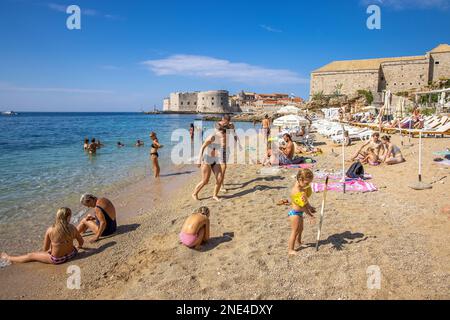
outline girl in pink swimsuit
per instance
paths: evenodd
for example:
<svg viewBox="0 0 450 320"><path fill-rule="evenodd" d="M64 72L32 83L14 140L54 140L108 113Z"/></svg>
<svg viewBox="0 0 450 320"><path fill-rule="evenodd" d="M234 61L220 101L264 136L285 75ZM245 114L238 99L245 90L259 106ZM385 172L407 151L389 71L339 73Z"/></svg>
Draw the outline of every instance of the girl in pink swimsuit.
<svg viewBox="0 0 450 320"><path fill-rule="evenodd" d="M210 223L209 218L210 212L207 207L200 207L189 216L184 223L181 231L179 235L180 242L186 246L192 248L199 249L201 244L209 240L210 234Z"/></svg>

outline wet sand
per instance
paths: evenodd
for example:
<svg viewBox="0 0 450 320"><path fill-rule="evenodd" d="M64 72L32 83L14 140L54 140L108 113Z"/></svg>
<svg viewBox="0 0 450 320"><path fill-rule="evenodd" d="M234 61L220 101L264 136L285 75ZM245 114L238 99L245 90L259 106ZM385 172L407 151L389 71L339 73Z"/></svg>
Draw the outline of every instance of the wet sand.
<svg viewBox="0 0 450 320"><path fill-rule="evenodd" d="M402 149L407 162L394 166L364 167L373 177L372 181L380 190L370 193L339 193L329 192L319 251L314 250L317 226L305 218L304 243L297 256L289 257L287 253L287 241L290 230L287 214L290 207L276 205L277 200L288 197L296 170L283 170L279 175L268 177L256 174L261 165L229 165L225 182L228 192L222 195L223 201L218 203L211 199L213 183L200 192L201 202L191 199L191 192L201 176L196 167L194 172L186 175L172 194L162 193L160 199L148 197L144 186L137 185L121 194L115 201L123 218L119 220L119 234L96 243L92 251L81 253L77 259L65 265L55 267L37 264L15 265L0 270L0 298L9 299L286 299L450 299L450 216L441 212L442 207L450 205L449 194L450 173L449 167L433 163L433 152L449 147L449 138L426 138L424 144L423 180L429 182L444 179L433 184L433 190L414 191L407 186L417 180L417 151L418 139L412 139L414 146ZM178 234L185 217L200 204L211 208L211 241L199 251L193 251L178 244ZM315 169L341 169L340 158L331 155L331 147L338 154L342 149L330 146L329 141L321 139L324 154L314 158L318 161ZM66 268L75 263L82 270L80 290L68 290ZM381 289L367 289L368 266L379 266L381 273ZM322 194L313 194L310 202L319 209ZM346 149L347 159L361 145L360 141ZM393 137L393 142L400 145L399 137ZM139 212L129 216L127 212Z"/></svg>

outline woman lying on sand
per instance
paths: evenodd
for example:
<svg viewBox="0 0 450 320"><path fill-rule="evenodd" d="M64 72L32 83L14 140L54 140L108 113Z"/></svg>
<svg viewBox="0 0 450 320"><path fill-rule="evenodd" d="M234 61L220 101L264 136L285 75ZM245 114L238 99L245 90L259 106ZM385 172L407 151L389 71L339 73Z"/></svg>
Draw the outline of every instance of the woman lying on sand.
<svg viewBox="0 0 450 320"><path fill-rule="evenodd" d="M221 127L217 129L215 134L207 138L203 144L199 156L199 162L201 162L197 165L201 168L202 177L202 181L198 183L193 192L192 196L195 200L199 200L198 195L204 186L208 184L212 172L213 172L216 180L216 183L214 188L213 199L217 201L220 201L218 194L220 190L223 179L223 173L221 165L219 164L218 155L219 152L222 148L220 140L225 139L226 132L226 128ZM204 153L207 148L212 150L204 158Z"/></svg>
<svg viewBox="0 0 450 320"><path fill-rule="evenodd" d="M209 217L210 213L209 208L205 207L201 207L195 211L187 218L182 227L179 237L181 243L190 248L200 249L201 244L209 240L210 236L210 224Z"/></svg>
<svg viewBox="0 0 450 320"><path fill-rule="evenodd" d="M84 241L76 227L70 224L71 214L71 210L68 208L61 208L57 211L55 224L46 231L43 247L43 251L31 253L20 256L10 256L5 253L1 253L1 258L14 263L38 262L55 265L64 263L73 258L78 252L76 247L74 247L73 242L76 239L78 243L78 249L82 248Z"/></svg>
<svg viewBox="0 0 450 320"><path fill-rule="evenodd" d="M303 228L303 217L306 212L311 218L315 218L313 214L317 210L309 204L308 199L312 194L312 190L310 186L314 176L311 170L307 169L300 169L298 173L297 172L296 182L291 191L292 206L292 210L289 211L288 216L291 223L291 232L288 244L289 255L296 255L295 246L296 239L299 245L303 244L301 240Z"/></svg>
<svg viewBox="0 0 450 320"><path fill-rule="evenodd" d="M390 142L390 136L389 136L384 135L381 139L385 149L386 150L384 154L383 162L389 165L391 165L401 163L405 161L405 160L399 147Z"/></svg>
<svg viewBox="0 0 450 320"><path fill-rule="evenodd" d="M113 234L117 231L116 215L116 211L114 206L111 201L105 198L98 198L90 194L83 194L80 200L81 204L89 208L95 208L95 216L88 215L81 221L77 228L80 234L83 234L88 229L92 231L96 236L89 242L94 242L98 241L100 237L108 236Z"/></svg>

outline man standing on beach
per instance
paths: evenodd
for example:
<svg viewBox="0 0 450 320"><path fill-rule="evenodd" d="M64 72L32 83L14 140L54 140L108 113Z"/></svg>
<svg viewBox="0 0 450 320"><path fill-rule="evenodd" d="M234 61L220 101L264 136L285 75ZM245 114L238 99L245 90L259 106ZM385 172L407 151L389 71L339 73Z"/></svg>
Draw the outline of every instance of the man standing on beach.
<svg viewBox="0 0 450 320"><path fill-rule="evenodd" d="M227 167L227 165L229 154L228 146L226 137L227 135L225 135L221 142L222 153L220 158L220 162L222 171L222 182L221 186L226 194L227 190L224 185L225 185L224 180ZM232 124L230 115L226 114L222 117L222 120L216 123L215 127L216 131L220 129L221 128L225 128L223 129L227 130L227 134L230 132L234 135L234 139L237 143L238 139L238 138L235 132L235 127L233 123Z"/></svg>

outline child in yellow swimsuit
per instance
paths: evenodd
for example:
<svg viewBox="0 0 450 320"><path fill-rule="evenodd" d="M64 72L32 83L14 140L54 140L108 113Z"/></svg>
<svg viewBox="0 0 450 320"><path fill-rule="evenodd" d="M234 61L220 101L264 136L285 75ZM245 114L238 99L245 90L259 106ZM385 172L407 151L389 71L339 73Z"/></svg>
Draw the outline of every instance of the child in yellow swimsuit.
<svg viewBox="0 0 450 320"><path fill-rule="evenodd" d="M313 212L314 214L317 210L309 204L308 199L312 194L312 190L310 184L313 180L314 175L310 169L300 169L296 178L296 182L291 191L292 209L288 214L291 225L291 232L288 244L289 254L294 255L298 253L294 249L296 239L300 245L302 244L301 239L303 228L303 217L304 213L308 214L310 217L314 218Z"/></svg>

